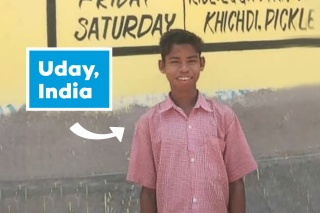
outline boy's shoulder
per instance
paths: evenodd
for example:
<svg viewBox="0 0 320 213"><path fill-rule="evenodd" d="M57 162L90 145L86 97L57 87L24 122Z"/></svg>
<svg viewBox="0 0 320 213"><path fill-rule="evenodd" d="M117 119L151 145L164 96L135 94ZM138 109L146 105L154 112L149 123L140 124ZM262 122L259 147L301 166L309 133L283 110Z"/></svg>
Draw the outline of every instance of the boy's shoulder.
<svg viewBox="0 0 320 213"><path fill-rule="evenodd" d="M216 119L217 119L226 124L229 123L231 123L236 116L235 112L234 111L230 106L215 98L205 98L205 99L209 105L210 105L214 115L215 115Z"/></svg>
<svg viewBox="0 0 320 213"><path fill-rule="evenodd" d="M215 98L205 98L206 101L210 104L213 111L218 114L221 115L225 116L226 115L233 115L234 113L233 109L228 105L219 100L218 100Z"/></svg>
<svg viewBox="0 0 320 213"><path fill-rule="evenodd" d="M158 116L160 113L163 106L166 101L167 100L164 100L160 102L155 104L152 106L147 108L145 112L140 116L139 120L147 120Z"/></svg>

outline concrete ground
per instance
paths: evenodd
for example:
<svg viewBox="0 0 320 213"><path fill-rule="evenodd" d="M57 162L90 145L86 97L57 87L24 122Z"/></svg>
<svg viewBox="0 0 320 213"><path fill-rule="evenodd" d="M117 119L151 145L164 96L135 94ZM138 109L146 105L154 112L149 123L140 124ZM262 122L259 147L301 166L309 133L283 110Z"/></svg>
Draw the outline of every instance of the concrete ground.
<svg viewBox="0 0 320 213"><path fill-rule="evenodd" d="M145 107L133 106L128 109L114 113L50 112L26 112L22 110L8 116L0 116L0 212L8 213L19 212L92 212L96 213L105 212L138 212L138 194L139 188L125 182L125 177L135 120L147 109ZM312 86L276 91L262 90L225 102L235 110L241 122L251 148L259 164L259 170L246 178L248 212L277 212L293 212L302 213L320 212L320 186L319 182L320 164L320 86ZM107 133L109 126L125 126L126 129L122 144L114 138L106 141L91 141L82 139L70 132L69 127L77 122L89 130L100 133Z"/></svg>

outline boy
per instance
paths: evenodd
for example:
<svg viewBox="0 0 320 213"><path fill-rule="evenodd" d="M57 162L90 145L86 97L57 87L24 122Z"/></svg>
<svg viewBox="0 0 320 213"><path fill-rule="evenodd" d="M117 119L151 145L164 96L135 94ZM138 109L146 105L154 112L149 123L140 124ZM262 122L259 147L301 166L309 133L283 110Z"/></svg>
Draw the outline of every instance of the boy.
<svg viewBox="0 0 320 213"><path fill-rule="evenodd" d="M245 193L243 177L258 168L246 140L237 117L230 108L215 101L206 99L197 89L196 84L200 74L205 65L205 58L201 56L202 40L197 35L185 30L176 29L166 32L160 40L161 59L158 63L160 71L165 74L171 89L167 98L147 111L136 123L127 177L128 181L141 185L140 201L141 213L245 213Z"/></svg>

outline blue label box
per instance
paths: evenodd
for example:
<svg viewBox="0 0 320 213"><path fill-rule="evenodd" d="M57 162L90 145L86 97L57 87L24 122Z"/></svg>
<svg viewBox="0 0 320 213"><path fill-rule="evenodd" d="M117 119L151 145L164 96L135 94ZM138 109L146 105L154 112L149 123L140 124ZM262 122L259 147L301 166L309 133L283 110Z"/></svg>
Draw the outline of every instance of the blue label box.
<svg viewBox="0 0 320 213"><path fill-rule="evenodd" d="M112 48L27 48L26 59L26 110L29 111L112 111Z"/></svg>

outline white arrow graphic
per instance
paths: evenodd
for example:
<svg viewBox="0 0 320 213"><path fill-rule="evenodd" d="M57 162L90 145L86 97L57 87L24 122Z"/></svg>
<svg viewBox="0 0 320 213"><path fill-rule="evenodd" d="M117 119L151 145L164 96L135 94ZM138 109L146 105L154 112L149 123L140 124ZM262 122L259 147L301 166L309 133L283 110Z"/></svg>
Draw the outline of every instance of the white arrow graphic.
<svg viewBox="0 0 320 213"><path fill-rule="evenodd" d="M110 127L112 133L106 134L99 134L91 132L82 127L79 123L75 123L74 125L70 127L70 130L75 134L83 138L95 140L99 140L108 139L116 136L120 143L121 142L123 137L125 127Z"/></svg>

